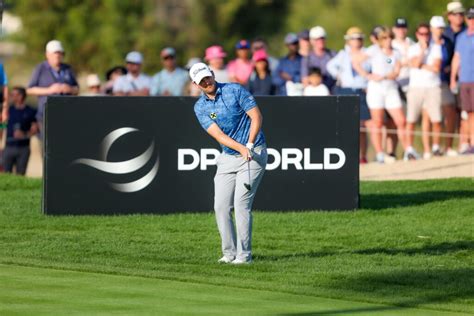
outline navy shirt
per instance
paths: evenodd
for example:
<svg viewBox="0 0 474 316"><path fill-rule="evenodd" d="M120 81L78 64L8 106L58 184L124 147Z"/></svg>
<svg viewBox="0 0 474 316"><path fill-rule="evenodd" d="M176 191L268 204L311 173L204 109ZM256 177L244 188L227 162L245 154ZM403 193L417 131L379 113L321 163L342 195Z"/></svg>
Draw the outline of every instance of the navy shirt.
<svg viewBox="0 0 474 316"><path fill-rule="evenodd" d="M259 78L257 74L254 72L250 78L249 83L249 89L250 93L256 96L269 95L275 95L275 87L273 83L272 78L270 74L267 74L265 78L263 79Z"/></svg>
<svg viewBox="0 0 474 316"><path fill-rule="evenodd" d="M48 87L55 83L64 83L68 84L72 86L78 86L74 73L69 65L65 64L61 64L59 72L55 71L49 64L46 60L37 66L34 71L28 86L29 88L34 87ZM39 121L43 121L44 107L46 102L47 96L38 96L38 107L37 118Z"/></svg>
<svg viewBox="0 0 474 316"><path fill-rule="evenodd" d="M250 117L245 113L257 106L255 99L248 91L239 84L235 83L217 83L215 100L210 99L204 94L197 100L194 106L195 113L203 129L207 131L212 124L216 123L225 134L234 140L242 144L246 144L249 138L251 121ZM265 139L261 129L254 142L255 147L265 144ZM223 152L233 155L237 155L240 153L225 146L221 145Z"/></svg>
<svg viewBox="0 0 474 316"><path fill-rule="evenodd" d="M13 105L9 105L9 117L7 127L7 140L6 142L8 146L13 146L18 147L29 146L30 142L29 138L18 139L14 138L14 130L20 129L22 132L27 133L31 129L32 123L36 122L36 110L26 105L23 109L18 109Z"/></svg>
<svg viewBox="0 0 474 316"><path fill-rule="evenodd" d="M451 42L455 44L456 42L457 36L466 29L467 26L464 24L463 24L460 31L456 33L454 32L450 26L446 27L446 28L443 35L448 38Z"/></svg>

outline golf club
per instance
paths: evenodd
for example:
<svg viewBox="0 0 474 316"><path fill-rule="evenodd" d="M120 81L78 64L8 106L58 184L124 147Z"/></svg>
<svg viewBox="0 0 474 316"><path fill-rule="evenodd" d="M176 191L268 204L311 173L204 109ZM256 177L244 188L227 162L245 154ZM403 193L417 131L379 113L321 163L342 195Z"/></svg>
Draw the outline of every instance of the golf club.
<svg viewBox="0 0 474 316"><path fill-rule="evenodd" d="M250 160L247 160L248 172L248 178L249 182L248 183L244 183L244 185L247 189L249 192L251 189L251 187L250 182L251 184L250 175Z"/></svg>

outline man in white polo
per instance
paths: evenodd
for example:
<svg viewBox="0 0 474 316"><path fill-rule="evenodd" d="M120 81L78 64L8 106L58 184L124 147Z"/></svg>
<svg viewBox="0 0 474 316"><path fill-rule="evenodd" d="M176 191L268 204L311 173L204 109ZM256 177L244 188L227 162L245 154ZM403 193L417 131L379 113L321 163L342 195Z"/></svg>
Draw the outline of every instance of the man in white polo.
<svg viewBox="0 0 474 316"><path fill-rule="evenodd" d="M143 58L142 54L136 51L133 51L128 53L125 60L126 62L127 74L121 76L114 82L113 89L113 94L117 96L148 96L150 93L151 78L141 72L141 68L143 63Z"/></svg>

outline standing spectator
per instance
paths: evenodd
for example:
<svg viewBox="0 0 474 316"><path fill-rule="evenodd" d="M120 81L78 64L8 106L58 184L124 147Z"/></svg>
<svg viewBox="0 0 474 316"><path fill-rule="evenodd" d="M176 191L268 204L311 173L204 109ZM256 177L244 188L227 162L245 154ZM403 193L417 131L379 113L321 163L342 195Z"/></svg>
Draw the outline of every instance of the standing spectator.
<svg viewBox="0 0 474 316"><path fill-rule="evenodd" d="M209 63L209 68L213 71L215 78L216 82L226 83L230 82L229 74L227 69L225 68L225 64L224 59L227 55L223 48L219 45L215 45L207 48L205 52L205 60Z"/></svg>
<svg viewBox="0 0 474 316"><path fill-rule="evenodd" d="M460 1L454 1L447 4L447 17L449 25L445 30L444 34L451 42L456 43L456 39L458 35L466 29L466 25L464 19L465 9Z"/></svg>
<svg viewBox="0 0 474 316"><path fill-rule="evenodd" d="M250 76L253 70L253 65L249 58L250 49L250 45L248 41L243 39L236 43L235 47L236 51L236 56L237 58L229 62L227 68L229 75L230 81L239 83L244 86L247 86Z"/></svg>
<svg viewBox="0 0 474 316"><path fill-rule="evenodd" d="M26 94L26 89L22 87L14 87L11 94L12 104L9 108L9 118L7 126L7 137L6 144L3 155L4 165L5 172L12 173L14 166L18 175L25 175L30 155L30 138L38 132L38 127L36 121L36 110L25 104Z"/></svg>
<svg viewBox="0 0 474 316"><path fill-rule="evenodd" d="M322 77L321 70L318 68L311 68L309 74L308 81L308 85L304 88L303 95L306 96L329 96L330 94L328 89L322 82Z"/></svg>
<svg viewBox="0 0 474 316"><path fill-rule="evenodd" d="M82 96L101 96L105 95L101 92L101 82L99 76L96 74L91 74L87 75L86 80L87 92L83 93Z"/></svg>
<svg viewBox="0 0 474 316"><path fill-rule="evenodd" d="M42 137L43 127L43 120L45 103L48 96L57 95L77 95L79 91L79 87L74 73L70 65L63 63L65 52L60 41L52 40L46 44L46 61L43 62L36 66L31 78L27 91L28 94L38 96L38 108L36 116L40 134Z"/></svg>
<svg viewBox="0 0 474 316"><path fill-rule="evenodd" d="M113 87L115 80L119 78L120 76L125 75L127 74L127 70L125 67L121 66L115 66L107 71L105 76L107 81L104 86L103 91L104 94L108 95L112 95L113 93Z"/></svg>
<svg viewBox="0 0 474 316"><path fill-rule="evenodd" d="M127 54L125 60L126 64L127 74L119 77L114 81L113 88L113 94L117 96L148 96L150 93L150 87L151 81L149 77L141 72L143 62L143 58L142 54L136 51L132 51Z"/></svg>
<svg viewBox="0 0 474 316"><path fill-rule="evenodd" d="M179 96L184 94L184 91L189 80L187 72L183 69L177 66L176 61L176 52L174 48L168 47L162 50L160 55L162 60L163 68L160 72L156 73L153 77L151 85L151 95L156 96L156 95L169 96Z"/></svg>
<svg viewBox="0 0 474 316"><path fill-rule="evenodd" d="M474 154L474 7L470 7L466 15L467 29L457 36L455 47L455 51L452 63L451 82L451 89L456 89L457 85L457 77L459 73L461 105L463 110L467 112L468 116L467 122L467 126L470 143L470 148L465 152L467 153Z"/></svg>
<svg viewBox="0 0 474 316"><path fill-rule="evenodd" d="M444 118L445 131L450 134L454 134L459 115L456 106L456 102L455 97L451 91L449 85L450 81L451 63L454 53L454 45L451 40L443 35L444 30L446 26L443 17L439 16L433 16L430 21L432 40L434 43L441 46L442 54L441 70L440 74L441 84L441 88L442 110ZM457 156L457 151L452 148L453 140L453 136L446 136L446 156ZM441 154L440 151L435 154Z"/></svg>
<svg viewBox="0 0 474 316"><path fill-rule="evenodd" d="M275 95L275 87L272 81L271 71L269 67L268 55L264 49L262 49L255 52L252 58L255 65L255 69L251 76L249 83L249 90L251 94L256 95Z"/></svg>
<svg viewBox="0 0 474 316"><path fill-rule="evenodd" d="M302 58L298 51L298 38L296 34L292 33L288 33L285 38L284 41L288 51L287 55L279 60L278 66L275 71L273 75L273 81L276 87L276 95L287 95L286 86L286 82L301 82L301 62Z"/></svg>
<svg viewBox="0 0 474 316"><path fill-rule="evenodd" d="M6 122L8 119L8 104L9 100L8 95L8 80L2 63L0 63L0 123ZM0 131L0 139L1 137L1 129Z"/></svg>
<svg viewBox="0 0 474 316"><path fill-rule="evenodd" d="M399 76L397 79L401 92L402 99L406 101L406 93L408 89L410 68L409 67L408 51L410 46L414 44L414 42L411 38L407 36L408 32L408 21L404 18L397 18L393 27L392 30L394 34L394 38L392 41L392 47L400 52L401 58L401 67Z"/></svg>
<svg viewBox="0 0 474 316"><path fill-rule="evenodd" d="M274 73L278 65L278 59L268 54L268 45L266 40L262 37L258 37L253 40L253 41L251 45L251 50L252 54L255 54L255 52L264 49L267 54L267 58L269 65L270 70L273 74Z"/></svg>
<svg viewBox="0 0 474 316"><path fill-rule="evenodd" d="M403 146L405 151L409 150L406 144L405 129L405 116L403 112L403 105L398 90L398 85L396 81L401 68L401 57L397 50L393 49L391 43L393 38L393 34L389 28L383 27L381 31L377 33L377 38L379 49L371 56L366 55L371 71L370 73L365 70L360 62L355 64L358 72L369 80L367 87L367 101L371 116L370 130L372 143L376 152L376 161L380 163L393 162L395 157L386 156L383 150L382 143L382 135L381 131L384 122L385 110L392 117L396 126L398 136Z"/></svg>
<svg viewBox="0 0 474 316"><path fill-rule="evenodd" d="M367 123L370 119L370 113L366 101L366 96L367 80L358 73L353 66L358 60L362 60L365 53L363 46L364 36L362 30L358 27L350 27L347 31L344 37L346 44L344 48L327 64L327 70L331 75L340 84L335 89L335 95L358 95L360 100L360 128L367 127ZM367 133L362 129L359 138L359 159L360 163L367 163Z"/></svg>
<svg viewBox="0 0 474 316"><path fill-rule="evenodd" d="M307 29L305 29L298 33L298 40L299 48L298 52L302 57L310 55L311 47L309 36L309 30Z"/></svg>
<svg viewBox="0 0 474 316"><path fill-rule="evenodd" d="M323 76L323 83L327 86L330 91L332 91L335 81L330 75L327 70L326 66L330 59L332 59L335 55L334 51L330 50L326 48L326 31L320 26L316 26L311 29L309 34L312 46L312 50L308 56L303 57L302 62L301 71L302 81L304 85L308 85L308 80L309 70L312 68L320 68Z"/></svg>
<svg viewBox="0 0 474 316"><path fill-rule="evenodd" d="M408 142L409 146L413 146L415 125L418 120L421 112L422 114L422 138L424 151L423 158L430 159L432 155L431 151L437 155L440 150L440 138L442 114L441 113L441 83L440 76L442 53L440 45L430 42L430 25L423 23L417 27L416 33L417 43L411 46L409 50L410 68L410 74L409 89L407 95L407 123ZM430 125L432 125L433 139L432 147L430 151ZM407 155L405 158L410 159Z"/></svg>

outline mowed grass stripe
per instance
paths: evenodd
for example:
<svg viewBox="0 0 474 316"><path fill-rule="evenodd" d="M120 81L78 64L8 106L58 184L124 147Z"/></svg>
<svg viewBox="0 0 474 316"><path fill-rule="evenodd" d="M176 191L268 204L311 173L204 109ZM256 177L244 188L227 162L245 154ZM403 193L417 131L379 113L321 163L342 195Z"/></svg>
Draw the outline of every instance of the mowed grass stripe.
<svg viewBox="0 0 474 316"><path fill-rule="evenodd" d="M463 315L460 313L442 312L392 306L378 305L357 302L288 294L272 291L250 290L194 283L111 275L5 265L0 265L0 278L2 282L0 289L0 311L2 315L11 313L40 315L77 314L95 315L100 314L137 314L178 315L332 315L364 314L383 315Z"/></svg>
<svg viewBox="0 0 474 316"><path fill-rule="evenodd" d="M285 213L255 212L254 239L255 264L243 267L222 266L215 263L220 255L219 239L213 213L198 214L115 216L50 217L40 214L40 181L2 175L0 182L0 262L73 270L129 275L221 285L245 289L255 289L383 304L453 311L470 312L474 309L474 238L473 233L474 187L472 179L457 179L430 181L370 182L361 183L362 210L354 212L295 212Z"/></svg>

